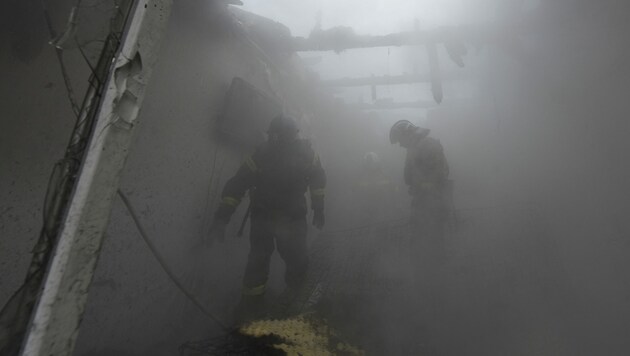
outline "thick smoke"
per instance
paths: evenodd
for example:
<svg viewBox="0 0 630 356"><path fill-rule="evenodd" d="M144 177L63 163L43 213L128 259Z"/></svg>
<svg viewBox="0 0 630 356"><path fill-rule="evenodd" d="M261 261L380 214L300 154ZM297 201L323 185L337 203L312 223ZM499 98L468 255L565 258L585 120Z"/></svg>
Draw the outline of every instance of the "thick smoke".
<svg viewBox="0 0 630 356"><path fill-rule="evenodd" d="M629 261L630 165L628 161L630 123L626 116L630 71L624 65L630 57L627 17L630 7L620 1L553 0L401 1L244 1L244 6L228 6L219 1L175 2L160 58L151 81L121 185L138 212L145 229L177 277L216 316L228 324L238 299L249 245L247 236L236 238L246 207L241 206L231 221L226 244L206 246L208 230L223 185L253 148L226 140L221 134L232 78L239 77L297 119L303 136L311 140L328 174L325 232L309 231L309 244L314 247L332 235L340 248L322 259L348 262L330 280L338 286L349 281L352 286L326 295L316 308L348 342L363 347L368 354L487 355L627 355L630 349L626 330L630 329ZM56 55L47 42L46 21L35 1L3 4L0 62L8 76L2 85L1 162L0 255L2 304L23 278L38 230L49 171L62 153L74 120ZM116 201L77 343L76 355L174 354L182 343L221 335L221 329L204 315L170 282L142 240L124 204ZM443 144L454 186L454 213L446 233L447 263L440 267L410 255L395 228L409 221L411 201L403 177L405 150L388 142L389 127L402 118L427 129ZM328 80L429 74L426 46L387 46L336 51L291 52L290 39L340 27L339 33L376 36L418 30L450 29L464 38L464 67L457 66L442 45L437 48L443 81L443 101L435 104L429 82L349 87L331 86ZM115 2L86 2L79 24L79 38L85 39L88 59L97 59L98 41L106 31ZM390 184L386 195L366 195L360 186L367 152L376 152L381 169ZM63 52L77 101L81 98L90 72L76 46ZM284 290L282 262L274 254L267 296L272 301ZM60 1L48 6L53 25L61 33L72 3ZM416 101L431 105L393 109L382 106ZM358 268L369 281L347 279Z"/></svg>

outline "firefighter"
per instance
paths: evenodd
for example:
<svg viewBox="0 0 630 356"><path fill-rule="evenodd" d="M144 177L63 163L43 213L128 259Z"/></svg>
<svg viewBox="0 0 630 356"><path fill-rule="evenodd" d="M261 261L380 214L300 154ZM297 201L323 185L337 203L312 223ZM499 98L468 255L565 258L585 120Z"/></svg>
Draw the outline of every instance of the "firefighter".
<svg viewBox="0 0 630 356"><path fill-rule="evenodd" d="M223 241L226 227L233 213L246 192L249 191L251 220L250 235L250 249L243 279L242 299L237 309L261 309L269 272L270 260L275 245L286 266L285 281L288 288L297 288L304 279L308 266L307 243L307 206L305 195L307 188L310 192L311 207L314 212L312 223L318 230L324 227L324 191L326 183L326 177L318 156L313 150L309 141L298 137L298 130L295 120L285 116L278 116L271 121L268 131L268 140L256 150L254 154L246 158L234 176L228 180L223 190L221 202L214 216L210 231L211 239Z"/></svg>
<svg viewBox="0 0 630 356"><path fill-rule="evenodd" d="M447 197L450 183L448 179L449 169L440 141L429 136L430 130L416 126L406 120L402 120L395 123L390 130L390 141L393 145L397 143L407 151L404 172L404 179L409 188L409 193L412 198L413 224L425 233L433 233L441 238L447 215Z"/></svg>
<svg viewBox="0 0 630 356"><path fill-rule="evenodd" d="M448 203L452 184L448 179L449 169L441 143L436 139L429 136L430 130L416 126L406 120L402 120L395 123L390 130L390 141L393 145L397 143L407 151L404 172L405 182L408 186L411 197L412 225L416 236L412 239L410 248L414 279L418 286L417 290L425 301L421 304L425 309L427 320L437 318L443 307L443 295L445 288L444 268L446 255L444 233L450 207Z"/></svg>

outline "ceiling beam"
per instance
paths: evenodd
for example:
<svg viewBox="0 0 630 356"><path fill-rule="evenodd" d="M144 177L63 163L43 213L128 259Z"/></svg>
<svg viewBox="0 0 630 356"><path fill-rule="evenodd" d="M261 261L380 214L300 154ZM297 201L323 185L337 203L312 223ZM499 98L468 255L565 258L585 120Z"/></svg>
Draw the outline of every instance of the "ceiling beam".
<svg viewBox="0 0 630 356"><path fill-rule="evenodd" d="M405 74L389 76L391 75L360 77L351 78L347 77L327 80L322 80L321 84L325 86L340 87L353 87L362 86L385 85L413 84L422 83L430 83L431 81L430 75L426 74L413 74L403 73ZM454 72L446 74L442 74L442 79L449 80L455 80L463 78L464 76L462 72Z"/></svg>
<svg viewBox="0 0 630 356"><path fill-rule="evenodd" d="M438 106L435 102L426 100L417 100L419 101L407 102L378 101L372 104L368 103L364 103L348 104L353 107L362 110L389 110L411 108L425 109L432 108Z"/></svg>
<svg viewBox="0 0 630 356"><path fill-rule="evenodd" d="M314 30L308 38L300 37L293 37L292 42L293 50L298 52L317 51L332 51L339 52L350 49L399 46L435 44L471 43L473 44L494 42L506 36L506 32L490 26L471 25L465 26L445 27L433 30L400 32L386 35L358 35L350 27L337 27L326 30Z"/></svg>

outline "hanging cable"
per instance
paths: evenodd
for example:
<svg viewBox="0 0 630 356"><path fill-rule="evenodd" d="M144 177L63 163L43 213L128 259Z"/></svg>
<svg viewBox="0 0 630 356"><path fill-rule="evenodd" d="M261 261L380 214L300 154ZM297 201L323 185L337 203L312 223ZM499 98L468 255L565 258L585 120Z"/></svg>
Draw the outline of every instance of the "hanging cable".
<svg viewBox="0 0 630 356"><path fill-rule="evenodd" d="M149 238L141 224L131 204L128 199L122 191L118 189L117 193L125 205L139 232L142 238L149 248L153 255L161 266L163 270L182 293L209 318L217 324L224 331L229 331L230 329L228 326L200 303L195 296L186 289L169 268L162 255L157 250Z"/></svg>
<svg viewBox="0 0 630 356"><path fill-rule="evenodd" d="M92 81L90 81L90 85L95 86L99 86L101 85L101 81L96 72L96 68L92 65L78 40L79 39L75 36L74 40L80 53L86 64L90 69L92 77L94 77L96 84Z"/></svg>
<svg viewBox="0 0 630 356"><path fill-rule="evenodd" d="M66 89L68 97L72 110L77 118L80 112L79 106L74 98L74 94L70 79L63 59L63 49L55 44L55 52L61 69L62 75ZM43 11L46 23L51 37L51 41L50 43L54 45L53 41L56 37L56 36L49 13L44 0L42 0ZM77 7L74 7L69 19L69 27L76 25L76 17ZM80 0L76 3L80 5Z"/></svg>

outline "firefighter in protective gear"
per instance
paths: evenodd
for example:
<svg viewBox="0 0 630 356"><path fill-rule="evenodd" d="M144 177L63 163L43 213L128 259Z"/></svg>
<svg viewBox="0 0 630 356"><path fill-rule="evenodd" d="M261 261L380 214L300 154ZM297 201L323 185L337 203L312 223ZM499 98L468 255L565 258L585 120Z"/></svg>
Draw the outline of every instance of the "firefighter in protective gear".
<svg viewBox="0 0 630 356"><path fill-rule="evenodd" d="M448 215L448 206L447 202L450 195L451 183L448 179L449 169L441 143L436 139L428 136L430 130L418 127L406 120L402 120L395 123L390 131L390 140L392 144L399 143L407 152L404 171L405 182L409 187L409 192L412 198L412 222L416 236L411 242L410 250L414 264L415 281L420 284L418 290L424 297L426 303L422 304L428 314L424 316L428 321L439 316L443 301L444 285L444 266L446 254L444 236L444 231Z"/></svg>
<svg viewBox="0 0 630 356"><path fill-rule="evenodd" d="M432 243L436 245L436 249L431 249L438 255L443 253L443 235L449 212L449 199L451 195L452 183L448 178L449 168L440 141L429 136L430 130L416 126L406 120L402 120L395 123L390 130L390 141L393 145L397 143L407 151L404 172L404 179L409 188L409 193L412 198L412 222L415 226L424 243Z"/></svg>
<svg viewBox="0 0 630 356"><path fill-rule="evenodd" d="M405 183L409 186L409 192L412 197L413 223L425 234L442 236L447 216L447 197L450 183L448 179L449 169L441 143L436 139L429 136L430 130L416 126L406 120L402 120L395 123L390 130L390 141L393 145L397 143L407 151L404 172Z"/></svg>
<svg viewBox="0 0 630 356"><path fill-rule="evenodd" d="M439 233L445 223L446 213L446 200L445 196L449 187L449 168L440 141L429 136L430 130L416 126L406 120L402 120L395 123L390 131L390 143L399 145L407 150L404 172L405 183L409 186L409 192L412 197L412 207L414 211L414 223L425 228L431 227Z"/></svg>
<svg viewBox="0 0 630 356"><path fill-rule="evenodd" d="M294 120L284 116L278 116L272 120L268 132L268 140L256 150L254 154L246 158L237 172L226 184L222 193L222 200L215 214L210 233L212 239L223 240L225 233L225 228L245 193L249 190L251 219L250 246L248 260L243 279L243 299L260 299L264 294L269 271L270 260L275 245L286 266L285 281L288 287L297 287L302 282L308 266L307 243L307 207L305 194L309 189L311 198L311 207L314 212L312 224L320 230L324 224L324 190L326 183L326 177L318 156L313 150L308 140L298 138L298 129Z"/></svg>

